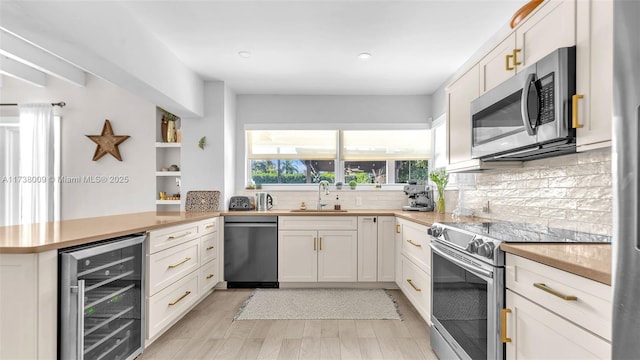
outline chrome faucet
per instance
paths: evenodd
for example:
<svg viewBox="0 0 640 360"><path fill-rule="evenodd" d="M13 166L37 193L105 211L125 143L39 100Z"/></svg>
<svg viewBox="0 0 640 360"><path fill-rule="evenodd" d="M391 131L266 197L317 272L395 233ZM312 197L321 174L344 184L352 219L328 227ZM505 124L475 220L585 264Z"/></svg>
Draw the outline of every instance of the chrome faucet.
<svg viewBox="0 0 640 360"><path fill-rule="evenodd" d="M323 207L327 205L326 203L322 203L322 198L321 200L322 193L320 193L324 190L325 191L325 195L329 195L329 182L325 180L323 180L318 183L318 199L317 210L322 210L322 206Z"/></svg>

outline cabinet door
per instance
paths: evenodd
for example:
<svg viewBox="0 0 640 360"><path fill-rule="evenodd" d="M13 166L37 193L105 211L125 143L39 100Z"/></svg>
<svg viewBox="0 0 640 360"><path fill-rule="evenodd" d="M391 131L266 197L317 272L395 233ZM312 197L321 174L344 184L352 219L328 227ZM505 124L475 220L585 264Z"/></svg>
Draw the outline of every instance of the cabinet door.
<svg viewBox="0 0 640 360"><path fill-rule="evenodd" d="M484 93L516 74L516 67L513 60L513 51L516 47L516 38L515 33L513 33L496 46L493 50L480 60L479 64L480 78L480 94Z"/></svg>
<svg viewBox="0 0 640 360"><path fill-rule="evenodd" d="M479 96L479 65L473 67L449 87L447 97L448 101L447 122L448 146L448 163L453 164L460 163L471 159L471 120L470 103Z"/></svg>
<svg viewBox="0 0 640 360"><path fill-rule="evenodd" d="M357 281L357 250L358 246L357 241L357 231L318 231L318 255L317 262L318 266L317 273L318 275L317 280L323 282L353 282Z"/></svg>
<svg viewBox="0 0 640 360"><path fill-rule="evenodd" d="M613 36L613 1L577 1L577 25L576 36L577 40L576 53L576 93L584 97L577 102L578 107L573 109L576 114L578 122L584 127L576 129L577 150L582 151L611 146L613 75L613 44L611 40Z"/></svg>
<svg viewBox="0 0 640 360"><path fill-rule="evenodd" d="M377 281L394 281L395 277L395 217L387 216L378 216L377 230L378 236L377 240L378 258Z"/></svg>
<svg viewBox="0 0 640 360"><path fill-rule="evenodd" d="M317 258L318 236L316 231L279 231L278 240L278 276L279 282L316 282L318 273L317 270L318 263Z"/></svg>
<svg viewBox="0 0 640 360"><path fill-rule="evenodd" d="M361 282L374 282L377 280L378 256L378 240L377 217L373 216L358 217L358 242L357 247L358 256L357 260L358 266L358 276L357 280Z"/></svg>
<svg viewBox="0 0 640 360"><path fill-rule="evenodd" d="M394 240L394 254L395 262L394 266L395 270L395 281L398 286L402 288L403 277L402 276L402 236L403 238L402 232L404 221L396 219L395 227Z"/></svg>
<svg viewBox="0 0 640 360"><path fill-rule="evenodd" d="M576 0L551 0L545 3L520 26L516 30L516 47L521 50L516 56L521 65L518 66L517 70L523 69L537 61L552 52L558 48L573 46L576 44L576 14L575 12Z"/></svg>
<svg viewBox="0 0 640 360"><path fill-rule="evenodd" d="M507 289L506 300L507 308L511 310L507 315L507 327L502 329L504 335L512 340L506 344L506 355L507 360L524 359L605 359L611 357L611 344L567 320Z"/></svg>

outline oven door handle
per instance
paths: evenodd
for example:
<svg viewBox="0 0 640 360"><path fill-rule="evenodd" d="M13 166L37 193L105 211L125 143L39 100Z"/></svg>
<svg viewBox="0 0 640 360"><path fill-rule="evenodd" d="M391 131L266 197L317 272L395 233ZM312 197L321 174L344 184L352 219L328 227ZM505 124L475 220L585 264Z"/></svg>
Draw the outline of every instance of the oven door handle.
<svg viewBox="0 0 640 360"><path fill-rule="evenodd" d="M438 248L438 245L431 243L430 246L432 250L439 255L445 258L455 264L476 275L484 276L486 278L493 279L493 272L477 267L472 266L451 256L444 251Z"/></svg>

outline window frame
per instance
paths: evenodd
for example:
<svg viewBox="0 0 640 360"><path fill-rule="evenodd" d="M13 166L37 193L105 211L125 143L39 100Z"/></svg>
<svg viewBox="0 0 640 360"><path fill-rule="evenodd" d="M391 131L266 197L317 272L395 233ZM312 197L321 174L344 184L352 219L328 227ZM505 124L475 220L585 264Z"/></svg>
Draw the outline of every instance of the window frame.
<svg viewBox="0 0 640 360"><path fill-rule="evenodd" d="M373 125L359 124L337 124L333 123L319 124L245 124L243 133L244 145L244 179L242 185L243 190L250 183L252 171L251 166L251 162L248 158L248 142L247 131L252 130L297 130L301 131L318 130L336 130L337 137L335 167L335 182L344 182L344 160L342 158L342 131L349 130L431 130L431 124L426 122L424 124L412 123L382 123ZM317 190L317 184L311 183L306 183L302 184L262 184L261 188L265 190L279 191L286 190L294 191ZM405 184L395 182L395 161L404 159L394 159L392 160L386 160L387 178L388 183L382 184L382 190L402 190ZM358 184L357 190L381 190L376 188L376 184L373 183L369 184ZM433 160L433 152L431 158L426 159L431 163ZM433 133L429 133L432 138L432 148L433 146ZM392 178L395 183L389 183Z"/></svg>

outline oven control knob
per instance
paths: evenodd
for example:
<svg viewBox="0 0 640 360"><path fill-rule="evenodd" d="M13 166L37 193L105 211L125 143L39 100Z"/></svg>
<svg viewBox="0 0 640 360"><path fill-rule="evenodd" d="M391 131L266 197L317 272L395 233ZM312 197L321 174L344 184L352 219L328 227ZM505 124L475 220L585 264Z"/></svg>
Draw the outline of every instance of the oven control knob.
<svg viewBox="0 0 640 360"><path fill-rule="evenodd" d="M495 245L490 242L488 242L483 244L479 247L477 251L478 255L488 258L492 258L493 256L494 249Z"/></svg>
<svg viewBox="0 0 640 360"><path fill-rule="evenodd" d="M437 226L432 226L429 230L430 235L437 238L438 237L442 234L443 230L441 227Z"/></svg>
<svg viewBox="0 0 640 360"><path fill-rule="evenodd" d="M467 251L471 253L477 253L479 248L483 245L483 240L479 238L476 238L469 242L466 248Z"/></svg>

